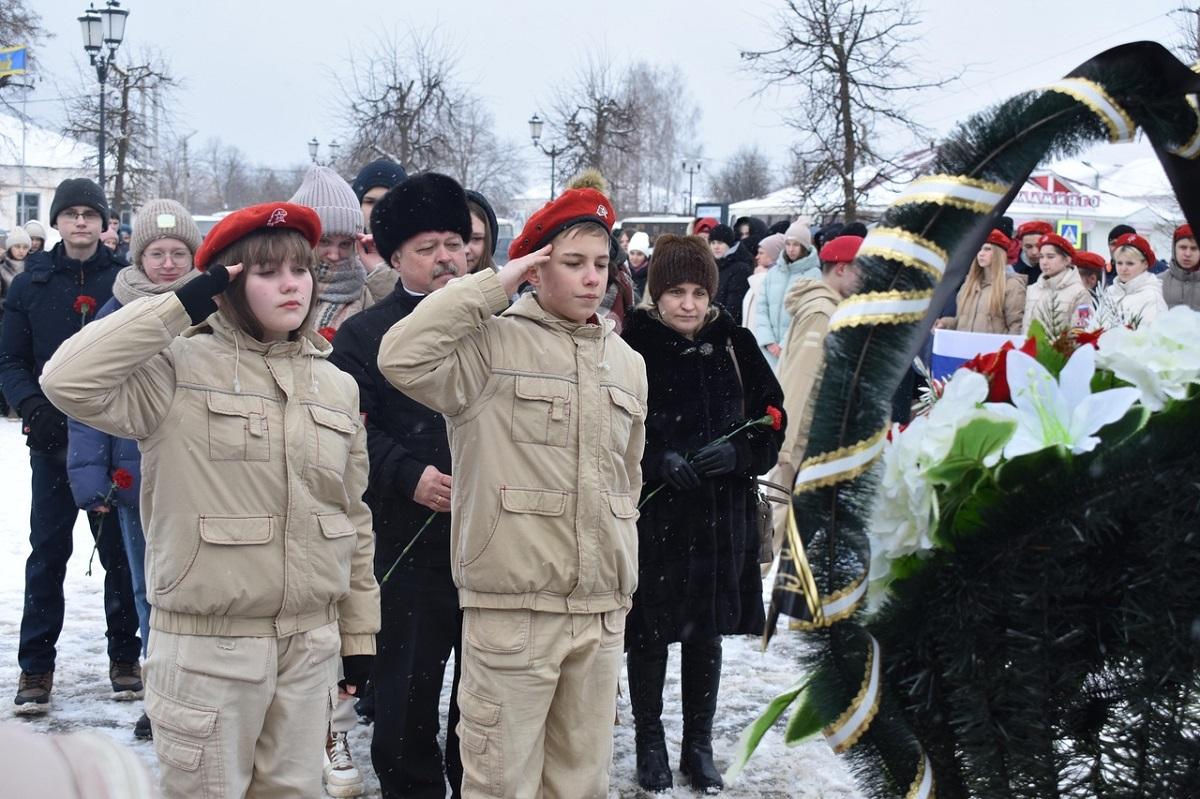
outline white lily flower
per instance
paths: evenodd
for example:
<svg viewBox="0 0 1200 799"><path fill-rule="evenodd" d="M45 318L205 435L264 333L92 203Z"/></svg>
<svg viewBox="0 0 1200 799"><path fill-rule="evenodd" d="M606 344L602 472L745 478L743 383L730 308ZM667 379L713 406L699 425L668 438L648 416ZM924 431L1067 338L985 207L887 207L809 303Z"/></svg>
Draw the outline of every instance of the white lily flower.
<svg viewBox="0 0 1200 799"><path fill-rule="evenodd" d="M1018 423L1016 431L1004 448L1004 455L1007 459L1057 446L1067 447L1074 455L1091 451L1101 442L1095 433L1103 427L1120 419L1139 398L1138 389L1118 388L1091 394L1090 384L1095 371L1096 350L1085 345L1074 352L1057 380L1035 359L1018 350L1008 351L1006 358L1007 378L1014 404L988 403L987 408Z"/></svg>
<svg viewBox="0 0 1200 799"><path fill-rule="evenodd" d="M1136 330L1119 327L1106 331L1101 338L1097 362L1100 367L1112 371L1116 376L1137 388L1143 405L1153 411L1161 410L1169 399L1181 399L1186 397L1189 385L1200 382L1200 314L1183 305L1178 305Z"/></svg>

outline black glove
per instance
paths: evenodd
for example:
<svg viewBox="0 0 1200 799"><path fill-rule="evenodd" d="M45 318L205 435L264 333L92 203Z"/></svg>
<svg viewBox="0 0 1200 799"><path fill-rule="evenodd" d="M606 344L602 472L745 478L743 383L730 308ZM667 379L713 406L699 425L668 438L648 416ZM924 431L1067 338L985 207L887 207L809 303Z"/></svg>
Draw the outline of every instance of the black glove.
<svg viewBox="0 0 1200 799"><path fill-rule="evenodd" d="M32 396L21 403L20 411L23 422L23 431L27 436L27 444L31 449L41 452L50 452L63 447L67 444L67 423L66 416L51 404L44 396Z"/></svg>
<svg viewBox="0 0 1200 799"><path fill-rule="evenodd" d="M350 686L357 688L354 695L361 696L362 689L370 678L373 666L374 656L370 655L355 655L342 657L344 678L339 683L339 687L345 690Z"/></svg>
<svg viewBox="0 0 1200 799"><path fill-rule="evenodd" d="M221 264L212 264L197 277L174 292L184 307L194 325L201 323L219 309L212 298L223 292L231 280L226 267Z"/></svg>
<svg viewBox="0 0 1200 799"><path fill-rule="evenodd" d="M728 474L736 469L737 455L737 450L732 442L726 440L704 446L692 459L692 463L698 473L704 477L713 477Z"/></svg>
<svg viewBox="0 0 1200 799"><path fill-rule="evenodd" d="M667 451L663 457L662 478L665 483L675 490L691 490L700 486L700 479L692 465L682 455L674 451Z"/></svg>

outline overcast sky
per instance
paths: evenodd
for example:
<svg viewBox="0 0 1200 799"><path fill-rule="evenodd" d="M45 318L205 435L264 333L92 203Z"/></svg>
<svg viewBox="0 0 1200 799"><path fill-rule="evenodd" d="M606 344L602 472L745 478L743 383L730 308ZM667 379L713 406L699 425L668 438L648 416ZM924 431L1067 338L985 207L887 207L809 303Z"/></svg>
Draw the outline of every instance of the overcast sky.
<svg viewBox="0 0 1200 799"><path fill-rule="evenodd" d="M215 136L242 149L252 161L283 167L307 161L306 142L314 136L323 142L338 137L347 99L338 95L334 74L347 71L349 54L391 31L438 28L461 49L460 75L492 106L499 135L528 143L527 119L536 110L546 114L554 87L585 54L605 52L618 64L637 58L681 67L702 114L696 145L705 153L705 172L713 171L742 144L758 143L782 171L792 133L779 121L790 100L787 91L754 98L755 78L739 65L739 50L771 46L771 24L784 3L765 0L612 0L598 5L551 0L504 2L482 0L317 2L313 0L125 0L130 13L123 53L149 46L160 49L183 84L177 94L175 130L195 133L194 144ZM945 89L922 92L908 104L916 117L941 135L961 118L1021 90L1050 81L1106 47L1141 38L1173 43L1177 21L1167 14L1180 0L1004 0L923 0L923 40L914 51L917 73L927 79L967 68L962 80ZM61 121L61 96L79 90L75 63L85 63L77 18L86 5L78 0L33 0L54 38L40 48L42 73L29 113L52 129ZM531 165L549 170L546 162L529 147ZM1123 158L1119 148L1108 160Z"/></svg>

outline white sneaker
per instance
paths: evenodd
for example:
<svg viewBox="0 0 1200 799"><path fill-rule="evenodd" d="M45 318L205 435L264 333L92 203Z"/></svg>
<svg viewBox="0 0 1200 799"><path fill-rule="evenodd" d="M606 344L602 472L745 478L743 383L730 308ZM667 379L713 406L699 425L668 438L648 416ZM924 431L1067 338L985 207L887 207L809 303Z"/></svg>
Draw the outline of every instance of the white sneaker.
<svg viewBox="0 0 1200 799"><path fill-rule="evenodd" d="M364 788L362 776L352 760L346 732L331 732L327 740L324 759L324 788L329 795L335 797L355 797L363 794Z"/></svg>

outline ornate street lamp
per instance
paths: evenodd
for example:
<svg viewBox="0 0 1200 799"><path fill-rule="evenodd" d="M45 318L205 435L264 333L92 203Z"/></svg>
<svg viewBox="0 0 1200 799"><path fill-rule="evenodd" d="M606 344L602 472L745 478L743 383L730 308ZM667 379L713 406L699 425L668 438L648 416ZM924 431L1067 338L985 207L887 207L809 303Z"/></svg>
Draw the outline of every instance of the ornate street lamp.
<svg viewBox="0 0 1200 799"><path fill-rule="evenodd" d="M126 21L130 11L121 9L119 0L107 0L104 8L96 9L93 2L79 18L85 50L91 63L95 68L100 85L99 106L98 160L98 175L101 188L105 188L105 91L108 68L124 38Z"/></svg>
<svg viewBox="0 0 1200 799"><path fill-rule="evenodd" d="M316 137L313 137L307 144L312 163L324 166L332 166L336 160L340 145L335 139L327 145L330 155L329 159L322 163L318 158L320 144Z"/></svg>
<svg viewBox="0 0 1200 799"><path fill-rule="evenodd" d="M556 159L568 151L568 147L551 145L549 149L539 144L544 126L544 121L535 113L528 121L532 141L535 146L551 159L551 200L556 198Z"/></svg>

